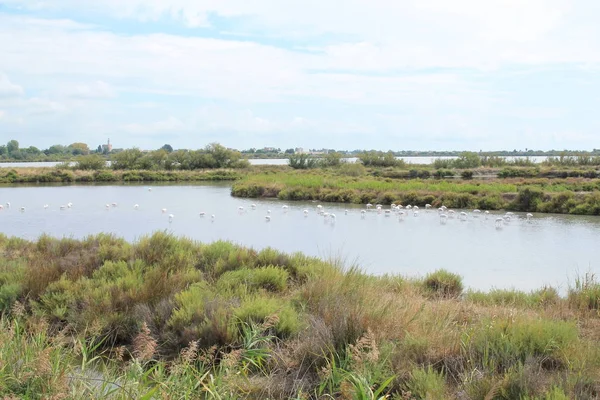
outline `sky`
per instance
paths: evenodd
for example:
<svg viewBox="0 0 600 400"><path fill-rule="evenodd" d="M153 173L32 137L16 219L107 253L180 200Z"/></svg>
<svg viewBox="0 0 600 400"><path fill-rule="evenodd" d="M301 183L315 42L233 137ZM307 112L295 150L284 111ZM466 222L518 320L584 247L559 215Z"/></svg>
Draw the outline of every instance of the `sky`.
<svg viewBox="0 0 600 400"><path fill-rule="evenodd" d="M17 138L23 147L84 142L95 148L109 138L116 148L156 149L169 142L174 148L200 148L213 142L240 149L255 147L407 150L600 149L600 4L595 0L347 0L340 2L329 0L0 0L0 143Z"/></svg>

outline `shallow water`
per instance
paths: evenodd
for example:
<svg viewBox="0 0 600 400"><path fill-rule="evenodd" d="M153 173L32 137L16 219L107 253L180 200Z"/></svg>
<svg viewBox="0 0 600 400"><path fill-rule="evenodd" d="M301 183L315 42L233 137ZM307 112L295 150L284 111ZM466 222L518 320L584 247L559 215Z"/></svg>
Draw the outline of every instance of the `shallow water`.
<svg viewBox="0 0 600 400"><path fill-rule="evenodd" d="M495 228L496 215L492 213L488 219L469 216L465 223L453 218L442 226L437 211L420 210L419 217L406 216L404 220L371 211L362 216L363 206L322 203L327 212L336 214L335 222L316 214L316 203L232 198L228 184L195 185L164 185L151 186L131 185L24 186L0 187L0 202L5 208L0 211L0 232L33 240L42 233L79 238L94 233L111 232L130 240L158 230L164 230L205 242L223 239L260 249L269 246L288 252L299 251L324 258L343 258L347 265L355 263L370 273L379 274L386 273L420 276L442 267L461 275L468 287L486 290L493 287L529 290L551 285L564 290L578 275L600 271L600 218L539 214L528 223L521 214L500 229ZM60 211L60 206L72 202L73 207ZM266 221L267 210L271 210L271 221ZM285 203L290 207L286 213L282 207ZM173 214L173 222L169 222L168 214ZM303 209L309 210L308 216L304 216ZM206 217L200 217L199 212L206 212ZM116 202L116 207L105 205Z"/></svg>
<svg viewBox="0 0 600 400"><path fill-rule="evenodd" d="M27 168L54 167L63 162L0 162L0 168ZM395 157L398 159L402 159L408 164L433 164L436 159L455 159L459 157L445 156L440 156L438 157ZM255 165L288 165L288 159L283 158L281 159L249 159L250 164ZM518 156L516 157L504 157L508 160L523 159L527 158L534 163L540 163L548 158L546 156L524 157ZM355 157L345 158L344 160L351 163L355 162L359 159Z"/></svg>

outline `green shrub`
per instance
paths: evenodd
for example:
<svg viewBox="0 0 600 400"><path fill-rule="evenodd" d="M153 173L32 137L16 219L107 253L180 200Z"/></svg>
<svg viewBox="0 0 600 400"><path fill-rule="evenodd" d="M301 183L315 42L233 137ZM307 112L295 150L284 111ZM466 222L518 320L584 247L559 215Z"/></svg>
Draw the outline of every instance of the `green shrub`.
<svg viewBox="0 0 600 400"><path fill-rule="evenodd" d="M465 170L461 172L461 175L462 179L468 180L473 179L473 171L467 170Z"/></svg>
<svg viewBox="0 0 600 400"><path fill-rule="evenodd" d="M544 196L544 192L540 189L535 187L524 187L519 189L516 199L512 203L510 208L521 211L537 211L539 203L543 200Z"/></svg>
<svg viewBox="0 0 600 400"><path fill-rule="evenodd" d="M9 311L12 306L17 299L20 295L22 291L22 287L20 283L7 283L0 286L0 314Z"/></svg>
<svg viewBox="0 0 600 400"><path fill-rule="evenodd" d="M558 292L553 288L545 288L529 293L513 290L494 289L487 293L475 291L468 292L466 297L468 300L477 304L490 305L495 305L515 307L532 307L556 304L560 299Z"/></svg>
<svg viewBox="0 0 600 400"><path fill-rule="evenodd" d="M576 279L575 286L574 288L570 288L568 294L568 300L571 305L577 309L590 310L600 310L600 285L593 274L587 274L582 278L580 277Z"/></svg>
<svg viewBox="0 0 600 400"><path fill-rule="evenodd" d="M441 399L446 398L446 389L444 376L430 367L426 369L419 368L412 371L409 381L406 384L406 389L410 392L414 399L421 399L425 400L432 399Z"/></svg>
<svg viewBox="0 0 600 400"><path fill-rule="evenodd" d="M260 324L265 322L270 317L277 316L277 321L275 327L276 334L281 337L288 337L296 334L300 331L301 325L300 317L291 304L280 299L257 295L243 301L239 308L234 311L235 316L239 321L247 323L256 323Z"/></svg>
<svg viewBox="0 0 600 400"><path fill-rule="evenodd" d="M565 350L578 341L578 331L576 325L571 322L536 319L523 319L497 318L482 321L481 326L474 327L471 333L463 335L463 348L467 355L482 368L490 370L507 371L516 365L525 363L528 359L543 359L547 362L552 360L557 369L565 364Z"/></svg>
<svg viewBox="0 0 600 400"><path fill-rule="evenodd" d="M462 278L458 275L442 269L429 274L424 278L423 285L425 290L435 296L447 298L457 297L461 295L463 289Z"/></svg>
<svg viewBox="0 0 600 400"><path fill-rule="evenodd" d="M363 164L359 163L351 163L342 163L338 169L337 172L341 175L349 176L353 177L357 177L366 175L367 171Z"/></svg>
<svg viewBox="0 0 600 400"><path fill-rule="evenodd" d="M262 289L274 292L280 292L286 289L289 276L288 272L281 268L273 266L252 269L244 268L224 273L219 279L217 283L217 287L219 291L234 291L241 286L245 287L250 291L254 291L258 289Z"/></svg>
<svg viewBox="0 0 600 400"><path fill-rule="evenodd" d="M105 158L99 155L95 154L91 154L89 155L85 155L77 157L74 166L71 168L78 170L100 170L106 168L107 163Z"/></svg>

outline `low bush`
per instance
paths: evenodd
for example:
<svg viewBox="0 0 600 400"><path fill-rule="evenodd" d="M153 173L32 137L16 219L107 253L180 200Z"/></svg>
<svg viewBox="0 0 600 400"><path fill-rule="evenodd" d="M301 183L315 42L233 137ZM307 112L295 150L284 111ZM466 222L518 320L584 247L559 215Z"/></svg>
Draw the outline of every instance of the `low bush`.
<svg viewBox="0 0 600 400"><path fill-rule="evenodd" d="M426 291L436 297L449 298L454 298L460 296L463 290L462 278L458 275L442 269L434 272L427 275L423 281L423 286Z"/></svg>

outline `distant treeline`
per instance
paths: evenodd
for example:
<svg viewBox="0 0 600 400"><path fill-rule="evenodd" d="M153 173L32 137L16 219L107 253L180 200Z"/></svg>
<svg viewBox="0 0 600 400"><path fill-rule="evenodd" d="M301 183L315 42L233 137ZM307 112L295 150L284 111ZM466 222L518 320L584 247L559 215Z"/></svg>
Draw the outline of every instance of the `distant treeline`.
<svg viewBox="0 0 600 400"><path fill-rule="evenodd" d="M26 148L21 148L18 140L11 140L5 145L0 145L0 161L28 162L45 161L59 161L72 159L74 157L82 155L90 154L90 150L87 144L78 142L66 146L62 145L55 145L51 146L47 149L41 150L33 145Z"/></svg>
<svg viewBox="0 0 600 400"><path fill-rule="evenodd" d="M228 168L241 168L249 166L249 162L243 158L239 151L228 149L216 142L198 150L178 150L169 152L165 147L155 151L143 152L138 149L131 149L123 150L110 156L110 167L115 170L186 170ZM74 165L70 168L81 170L98 170L107 168L106 159L97 153L76 157Z"/></svg>
<svg viewBox="0 0 600 400"><path fill-rule="evenodd" d="M512 166L521 167L531 167L539 164L528 157L516 158L508 158L500 156L483 155L473 152L463 152L451 159L435 159L432 165L434 169L473 169L481 167L490 167L495 168ZM321 167L335 167L345 162L346 154L338 152L331 152L318 157L307 154L291 154L287 156L290 166L295 169L309 169ZM392 151L384 152L371 150L356 154L358 162L368 167L391 167L404 168L408 166L404 160L398 158ZM557 157L549 157L541 163L541 165L554 166L582 167L587 166L600 166L600 155L595 156L589 155L561 155Z"/></svg>

